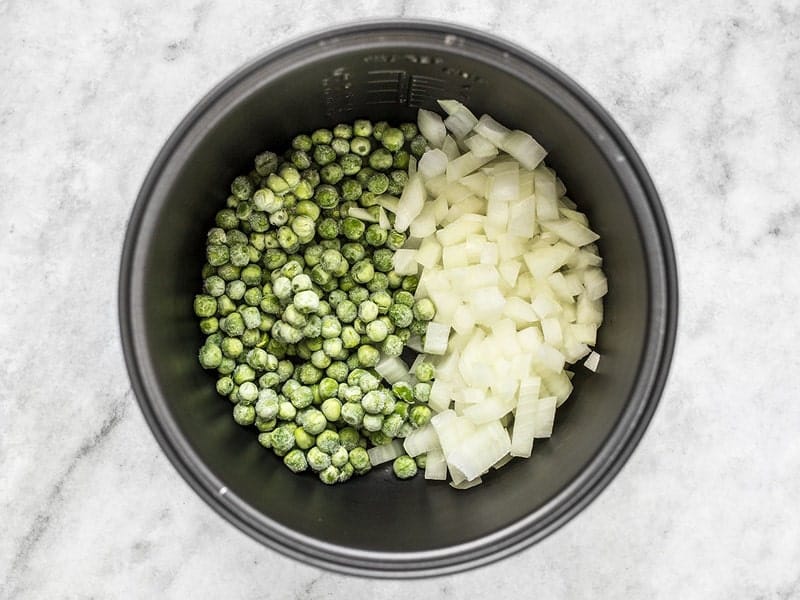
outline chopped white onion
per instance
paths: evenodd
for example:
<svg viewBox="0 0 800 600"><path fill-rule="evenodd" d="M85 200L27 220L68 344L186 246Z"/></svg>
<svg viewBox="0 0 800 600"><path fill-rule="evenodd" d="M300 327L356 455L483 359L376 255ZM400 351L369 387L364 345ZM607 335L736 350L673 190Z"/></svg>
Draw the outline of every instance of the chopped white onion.
<svg viewBox="0 0 800 600"><path fill-rule="evenodd" d="M447 128L452 132L456 139L462 139L476 125L478 120L470 110L461 103L455 100L440 100L438 103L444 111L448 114L448 118L444 122Z"/></svg>
<svg viewBox="0 0 800 600"><path fill-rule="evenodd" d="M404 188L398 203L396 212L395 229L401 232L405 232L411 222L423 209L426 197L425 188L419 175L410 177Z"/></svg>
<svg viewBox="0 0 800 600"><path fill-rule="evenodd" d="M395 251L393 258L393 267L395 272L400 275L416 275L418 271L418 264L416 258L418 250L415 250L402 248Z"/></svg>
<svg viewBox="0 0 800 600"><path fill-rule="evenodd" d="M399 357L386 357L377 364L375 368L379 375L390 384L396 383L405 379L409 376L409 371L407 366L403 360Z"/></svg>
<svg viewBox="0 0 800 600"><path fill-rule="evenodd" d="M465 138L464 143L467 148L477 157L481 158L486 157L495 157L498 153L498 148L487 139L481 135L477 133L469 137Z"/></svg>
<svg viewBox="0 0 800 600"><path fill-rule="evenodd" d="M449 160L447 155L442 149L434 148L424 153L420 159L418 165L418 173L425 179L431 179L437 176L445 174Z"/></svg>
<svg viewBox="0 0 800 600"><path fill-rule="evenodd" d="M430 145L436 148L440 148L447 134L445 126L441 116L434 112L423 109L419 109L418 114L418 127L421 134L426 138Z"/></svg>
<svg viewBox="0 0 800 600"><path fill-rule="evenodd" d="M515 130L506 135L503 141L503 149L514 158L526 169L532 170L538 166L547 154L546 150L529 134L519 130Z"/></svg>
<svg viewBox="0 0 800 600"><path fill-rule="evenodd" d="M378 222L378 219L365 209L360 207L350 207L348 210L348 216L354 217L360 219L360 220L375 223L373 222Z"/></svg>
<svg viewBox="0 0 800 600"><path fill-rule="evenodd" d="M596 352L592 351L584 362L584 366L591 371L596 372L599 364L600 355Z"/></svg>
<svg viewBox="0 0 800 600"><path fill-rule="evenodd" d="M424 349L425 353L440 355L446 353L450 329L449 326L434 322L429 322L426 329L426 335L424 345Z"/></svg>
<svg viewBox="0 0 800 600"><path fill-rule="evenodd" d="M383 227L388 219L382 209L395 212L395 229L410 232L405 247L394 254L394 270L399 274L420 274L415 298L429 297L437 309L422 338L414 336L408 344L437 365L428 405L434 413L430 425L412 432L405 440L405 451L414 456L427 453L426 479L451 479L451 485L462 490L477 484L488 470L501 467L515 456L530 457L534 438L551 436L556 410L571 394L573 373L564 368L587 356L585 367L594 370L600 357L592 351L603 316L602 297L609 291L594 233L586 217L567 196L564 184L543 161L547 153L529 133L511 130L484 114L479 121L460 101L442 100L439 105L450 115L445 119L421 109L418 124L431 149L425 152L399 200L383 195L377 220ZM375 369L388 379L415 381L401 359L383 360Z"/></svg>
<svg viewBox="0 0 800 600"><path fill-rule="evenodd" d="M429 423L424 426L411 432L404 440L403 445L405 451L409 456L414 457L432 450L440 449L439 440L437 433L432 425Z"/></svg>
<svg viewBox="0 0 800 600"><path fill-rule="evenodd" d="M462 155L448 164L446 172L447 180L451 182L459 180L470 174L491 160L491 157L479 157L470 151Z"/></svg>
<svg viewBox="0 0 800 600"><path fill-rule="evenodd" d="M502 148L506 138L511 131L507 128L496 121L488 115L483 114L474 127L474 131L484 137L497 147Z"/></svg>
<svg viewBox="0 0 800 600"><path fill-rule="evenodd" d="M449 160L454 160L459 157L461 153L459 149L458 145L455 139L448 134L445 138L441 148ZM447 120L445 120L445 124L447 125Z"/></svg>
<svg viewBox="0 0 800 600"><path fill-rule="evenodd" d="M404 454L403 442L399 439L395 439L391 443L382 445L376 446L367 450L371 465L376 466L393 460Z"/></svg>

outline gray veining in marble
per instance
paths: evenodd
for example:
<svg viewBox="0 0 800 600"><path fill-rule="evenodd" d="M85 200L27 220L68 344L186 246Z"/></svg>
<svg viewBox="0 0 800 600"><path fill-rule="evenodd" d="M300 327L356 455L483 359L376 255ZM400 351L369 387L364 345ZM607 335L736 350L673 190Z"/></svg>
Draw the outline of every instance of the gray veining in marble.
<svg viewBox="0 0 800 600"><path fill-rule="evenodd" d="M115 1L99 2L0 0L0 296L4 314L0 323L0 598L183 597L212 598L511 598L800 598L800 359L795 345L800 329L797 260L800 249L800 7L796 1L730 0L621 3L609 0L484 2L350 1L346 9L334 2ZM245 60L313 29L366 16L439 17L497 33L555 63L598 98L629 135L655 178L673 231L681 277L681 320L674 367L660 407L642 443L622 473L586 511L544 542L508 560L465 574L416 582L371 582L320 572L266 550L224 522L189 489L160 451L136 407L121 355L116 318L117 267L126 221L147 168L172 128L204 93Z"/></svg>

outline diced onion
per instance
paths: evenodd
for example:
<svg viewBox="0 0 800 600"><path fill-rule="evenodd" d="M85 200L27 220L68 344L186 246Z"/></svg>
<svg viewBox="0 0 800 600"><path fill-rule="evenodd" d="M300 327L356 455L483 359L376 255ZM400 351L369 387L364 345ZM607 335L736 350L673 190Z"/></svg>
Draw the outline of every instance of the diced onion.
<svg viewBox="0 0 800 600"><path fill-rule="evenodd" d="M597 352L592 351L587 358L584 363L585 367L593 372L597 370L599 364L600 356Z"/></svg>
<svg viewBox="0 0 800 600"><path fill-rule="evenodd" d="M426 463L424 476L426 480L446 480L447 476L447 464L444 455L440 449L434 449L426 453Z"/></svg>
<svg viewBox="0 0 800 600"><path fill-rule="evenodd" d="M400 439L396 439L391 442L392 443L376 446L367 450L371 465L376 466L393 460L404 454L404 450L402 442Z"/></svg>
<svg viewBox="0 0 800 600"><path fill-rule="evenodd" d="M443 120L437 113L423 109L419 109L418 114L418 125L420 133L424 136L431 145L436 148L440 148L447 134Z"/></svg>
<svg viewBox="0 0 800 600"><path fill-rule="evenodd" d="M386 380L389 384L393 384L403 380L408 377L409 373L408 367L402 359L398 357L386 357L376 365L375 369L382 378Z"/></svg>
<svg viewBox="0 0 800 600"><path fill-rule="evenodd" d="M437 176L445 174L449 160L447 154L440 149L434 148L424 153L420 159L418 165L418 173L425 179L431 179Z"/></svg>
<svg viewBox="0 0 800 600"><path fill-rule="evenodd" d="M374 217L370 212L363 208L359 207L350 207L348 211L348 216L354 217L359 219L363 221L372 222L378 222L378 218Z"/></svg>
<svg viewBox="0 0 800 600"><path fill-rule="evenodd" d="M438 103L449 116L443 121L437 114L420 109L417 122L430 147L415 166L399 200L385 195L379 197L377 218L360 208L354 214L366 220L391 223L383 209L395 212L394 228L409 233L405 246L394 253L393 268L398 275L420 274L414 298L429 298L437 310L422 336L413 336L407 344L419 354L411 368L425 359L437 365L428 404L434 414L430 424L412 431L404 441L405 452L413 456L427 454L426 479L451 479L451 486L461 490L479 484L486 471L503 466L515 456L529 457L535 438L551 436L556 410L571 395L573 373L564 367L585 358L586 369L596 370L600 355L592 351L603 316L602 298L609 292L598 248L587 218L566 195L564 184L544 162L547 153L529 133L509 129L485 114L478 120L460 101L443 100ZM380 361L375 370L389 381L415 381L404 361L397 358Z"/></svg>

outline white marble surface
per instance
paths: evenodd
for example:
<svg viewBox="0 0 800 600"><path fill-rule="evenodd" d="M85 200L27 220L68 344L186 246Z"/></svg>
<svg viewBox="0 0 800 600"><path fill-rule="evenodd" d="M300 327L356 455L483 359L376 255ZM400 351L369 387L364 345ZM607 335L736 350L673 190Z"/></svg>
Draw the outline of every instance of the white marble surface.
<svg viewBox="0 0 800 600"><path fill-rule="evenodd" d="M344 10L335 2L118 1L96 2L1 0L0 15L0 349L0 598L172 597L223 598L453 598L800 598L800 360L794 344L800 331L797 259L800 248L800 10L795 0L621 3L613 0L548 1L493 3L352 0ZM444 18L495 32L548 58L593 93L625 129L650 169L663 198L674 235L681 277L681 316L677 352L666 393L648 433L623 472L586 511L546 541L510 559L473 572L417 582L366 582L315 570L266 550L224 522L191 491L163 456L135 405L122 359L116 319L117 267L126 221L147 168L169 132L206 91L245 60L299 34L357 17L399 16Z"/></svg>

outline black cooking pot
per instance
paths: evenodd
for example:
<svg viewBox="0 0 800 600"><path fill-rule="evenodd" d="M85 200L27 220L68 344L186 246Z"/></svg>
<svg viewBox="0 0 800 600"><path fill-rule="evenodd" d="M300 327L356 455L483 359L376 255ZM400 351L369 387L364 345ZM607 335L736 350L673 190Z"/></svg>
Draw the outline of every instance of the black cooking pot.
<svg viewBox="0 0 800 600"><path fill-rule="evenodd" d="M445 24L399 21L355 25L309 36L252 62L220 84L194 108L168 140L145 179L131 217L122 257L119 290L121 332L128 369L139 404L158 442L183 477L217 512L251 536L283 554L335 571L383 577L411 577L446 573L493 561L541 540L579 512L605 487L631 454L656 408L671 361L677 318L676 267L668 229L654 186L633 148L606 112L583 90L547 63L519 48L483 34ZM553 438L537 441L530 460L516 460L469 491L455 491L443 482L395 480L386 466L339 486L323 486L316 477L293 475L245 429L232 422L230 404L215 393L213 376L199 368L196 352L202 340L191 306L199 287L205 234L226 197L231 178L250 169L253 156L266 148L282 151L294 134L359 118L414 121L418 107L434 109L437 97L462 99L476 114L489 113L504 124L530 132L549 150L548 163L555 168L601 238L599 244L610 286L597 349L602 355L599 372L590 376L578 367L572 397L559 409Z"/></svg>

